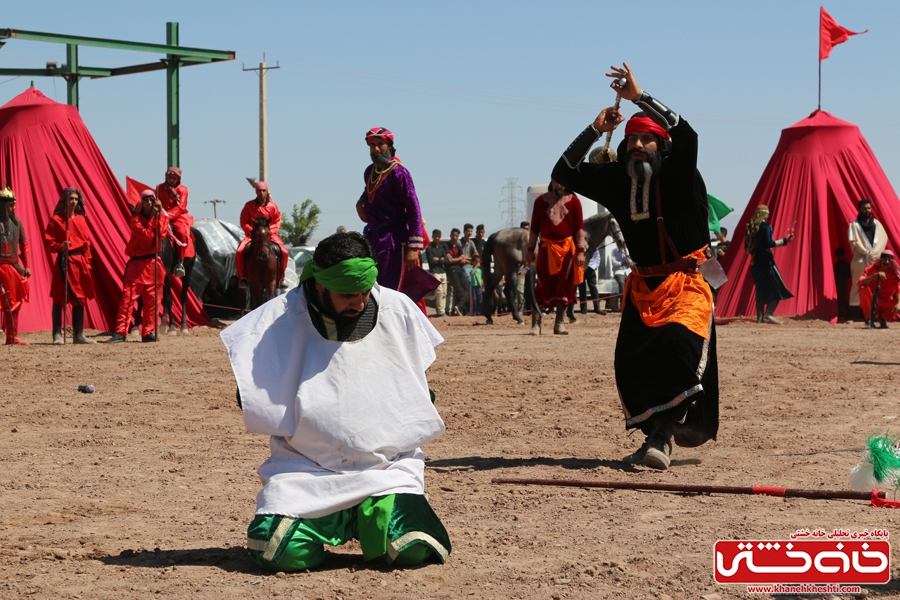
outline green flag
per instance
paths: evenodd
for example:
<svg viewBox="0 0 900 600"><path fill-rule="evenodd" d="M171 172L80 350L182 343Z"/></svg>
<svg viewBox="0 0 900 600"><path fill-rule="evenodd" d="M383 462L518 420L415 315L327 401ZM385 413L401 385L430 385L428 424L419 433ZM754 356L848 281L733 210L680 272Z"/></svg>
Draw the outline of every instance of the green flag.
<svg viewBox="0 0 900 600"><path fill-rule="evenodd" d="M708 204L709 208L708 225L710 230L716 233L720 233L720 220L733 211L734 209L726 205L719 199L711 194L707 194Z"/></svg>

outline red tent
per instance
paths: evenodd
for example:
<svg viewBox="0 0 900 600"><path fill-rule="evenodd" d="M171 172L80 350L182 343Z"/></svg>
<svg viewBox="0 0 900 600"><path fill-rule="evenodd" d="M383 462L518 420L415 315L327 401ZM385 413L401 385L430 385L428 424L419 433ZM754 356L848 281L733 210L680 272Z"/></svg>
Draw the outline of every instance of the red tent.
<svg viewBox="0 0 900 600"><path fill-rule="evenodd" d="M129 233L128 220L131 213L125 194L75 108L46 98L40 91L30 88L0 108L0 187L9 184L17 195L16 214L25 226L31 257L30 300L21 308L19 326L21 331L36 331L51 328L50 283L55 257L44 249L43 233L64 188L71 186L80 188L85 193L86 211L92 237L92 269L97 297L86 305L86 327L108 331L114 330L126 259L124 251ZM208 322L197 299L191 293L188 312L192 324ZM176 279L175 290L180 290L180 280ZM181 315L175 296L176 313Z"/></svg>
<svg viewBox="0 0 900 600"><path fill-rule="evenodd" d="M730 281L720 290L716 307L717 316L730 317L755 314L755 291L750 272L750 260L742 245L746 228L758 205L766 204L771 212L768 222L772 225L776 239L786 236L794 223L795 241L785 247L775 249L775 261L793 298L780 302L777 314L831 319L837 315L836 288L833 274L834 250L843 246L847 260L852 258L848 240L848 226L857 216L857 201L863 197L872 200L875 216L885 227L889 240L900 240L900 201L869 146L856 125L838 119L826 112L817 109L807 118L783 130L781 138L734 232L734 241L721 261Z"/></svg>

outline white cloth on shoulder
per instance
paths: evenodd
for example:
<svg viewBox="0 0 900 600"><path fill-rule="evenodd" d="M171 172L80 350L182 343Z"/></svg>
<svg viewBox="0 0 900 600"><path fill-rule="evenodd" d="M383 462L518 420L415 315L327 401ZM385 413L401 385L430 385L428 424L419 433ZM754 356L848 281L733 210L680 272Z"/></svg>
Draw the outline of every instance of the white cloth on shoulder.
<svg viewBox="0 0 900 600"><path fill-rule="evenodd" d="M378 305L377 325L364 339L349 343L326 340L313 326L303 285L275 298L236 322L221 333L239 387L245 424L250 432L270 435L271 456L258 469L263 487L258 496L256 514L275 514L298 518L314 518L355 506L368 497L399 493L424 494L424 454L419 448L444 433L444 424L431 401L425 372L435 359L435 349L443 340L418 307L403 294L375 285L371 293Z"/></svg>

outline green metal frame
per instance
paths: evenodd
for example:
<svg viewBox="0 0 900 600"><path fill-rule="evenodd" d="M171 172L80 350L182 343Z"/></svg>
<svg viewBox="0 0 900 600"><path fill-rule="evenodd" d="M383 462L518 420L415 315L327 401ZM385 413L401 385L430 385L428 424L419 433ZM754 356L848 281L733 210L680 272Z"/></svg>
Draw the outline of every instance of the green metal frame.
<svg viewBox="0 0 900 600"><path fill-rule="evenodd" d="M11 29L0 29L0 49L8 38L66 44L66 64L61 68L29 69L14 69L0 68L0 76L61 77L67 80L67 103L77 108L79 104L79 80L85 77L92 79L162 70L166 70L167 94L167 166L180 166L179 138L180 133L179 98L179 67L231 60L235 60L235 52L178 46L178 22L167 22L166 27L166 44L158 44ZM165 58L155 62L115 68L89 67L80 66L78 60L78 46L88 46L164 54Z"/></svg>

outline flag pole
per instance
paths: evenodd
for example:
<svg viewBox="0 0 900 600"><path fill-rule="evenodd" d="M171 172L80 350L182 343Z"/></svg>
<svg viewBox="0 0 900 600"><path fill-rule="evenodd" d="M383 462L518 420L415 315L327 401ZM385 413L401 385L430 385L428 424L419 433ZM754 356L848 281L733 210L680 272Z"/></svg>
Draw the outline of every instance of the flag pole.
<svg viewBox="0 0 900 600"><path fill-rule="evenodd" d="M818 62L818 109L821 110L821 99L822 77L822 69L821 71L822 63L821 58Z"/></svg>

